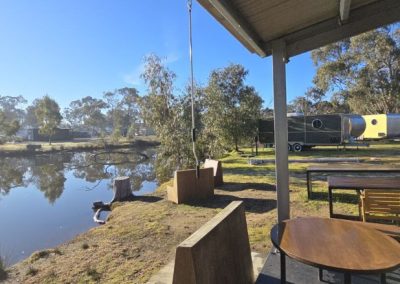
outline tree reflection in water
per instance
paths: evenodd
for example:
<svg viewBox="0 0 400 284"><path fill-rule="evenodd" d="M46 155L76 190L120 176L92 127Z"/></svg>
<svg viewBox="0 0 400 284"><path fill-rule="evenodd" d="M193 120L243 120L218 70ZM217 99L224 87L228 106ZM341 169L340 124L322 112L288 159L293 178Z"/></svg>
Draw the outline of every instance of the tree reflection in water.
<svg viewBox="0 0 400 284"><path fill-rule="evenodd" d="M75 178L81 179L95 184L90 188L82 188L85 190L95 190L100 183L107 182L107 188L112 188L112 178L119 176L130 176L133 191L137 191L141 189L145 181L155 181L153 149L149 148L140 150L122 150L111 152L85 152L73 153L67 152L33 156L33 157L4 158L0 166L0 195L6 195L14 188L27 187L32 183L42 192L51 205L62 195L65 187L66 177L66 173L71 172ZM145 160L146 156L151 158Z"/></svg>

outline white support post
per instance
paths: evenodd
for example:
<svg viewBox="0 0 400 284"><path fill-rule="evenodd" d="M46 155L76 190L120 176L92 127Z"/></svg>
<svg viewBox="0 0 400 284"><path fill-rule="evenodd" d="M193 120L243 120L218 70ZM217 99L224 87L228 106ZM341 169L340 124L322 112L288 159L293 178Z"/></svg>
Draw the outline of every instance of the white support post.
<svg viewBox="0 0 400 284"><path fill-rule="evenodd" d="M273 43L272 47L273 57L273 74L274 96L274 122L275 144L275 149L276 183L277 199L278 221L279 222L290 218L289 193L289 181L288 158L288 135L287 112L286 85L286 72L285 68L286 60L286 46L284 41L280 40Z"/></svg>

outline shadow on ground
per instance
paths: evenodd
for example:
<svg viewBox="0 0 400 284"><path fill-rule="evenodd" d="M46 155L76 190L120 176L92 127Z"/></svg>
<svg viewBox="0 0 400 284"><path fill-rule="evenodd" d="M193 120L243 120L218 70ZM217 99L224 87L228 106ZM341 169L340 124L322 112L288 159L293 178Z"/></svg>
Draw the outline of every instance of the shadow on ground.
<svg viewBox="0 0 400 284"><path fill-rule="evenodd" d="M270 211L276 208L276 200L268 199L240 197L229 195L219 194L215 194L214 198L205 201L199 202L192 202L187 204L198 207L215 208L219 208L223 209L230 203L233 201L243 201L245 208L246 212L257 213L265 213Z"/></svg>
<svg viewBox="0 0 400 284"><path fill-rule="evenodd" d="M338 193L333 193L333 200L334 202L338 202L352 204L358 204L359 198L358 196L354 194ZM328 201L328 193L326 192L313 192L312 195L312 200L327 201Z"/></svg>
<svg viewBox="0 0 400 284"><path fill-rule="evenodd" d="M218 187L217 189L219 189L230 192L246 190L247 189L252 189L264 191L275 191L276 189L275 185L264 183L252 183L244 182L246 183L230 182L225 182L223 186Z"/></svg>
<svg viewBox="0 0 400 284"><path fill-rule="evenodd" d="M138 201L151 203L156 202L163 200L163 198L156 196L146 195L142 195L144 196L134 196L132 200L133 201Z"/></svg>

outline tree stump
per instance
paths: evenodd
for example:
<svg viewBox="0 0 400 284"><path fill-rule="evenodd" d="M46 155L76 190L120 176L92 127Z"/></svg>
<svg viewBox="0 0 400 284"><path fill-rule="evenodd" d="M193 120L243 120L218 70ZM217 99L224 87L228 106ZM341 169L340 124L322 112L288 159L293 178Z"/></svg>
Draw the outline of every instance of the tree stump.
<svg viewBox="0 0 400 284"><path fill-rule="evenodd" d="M127 200L131 199L133 196L129 177L125 176L121 176L114 179L113 189L114 193L114 197L110 203Z"/></svg>

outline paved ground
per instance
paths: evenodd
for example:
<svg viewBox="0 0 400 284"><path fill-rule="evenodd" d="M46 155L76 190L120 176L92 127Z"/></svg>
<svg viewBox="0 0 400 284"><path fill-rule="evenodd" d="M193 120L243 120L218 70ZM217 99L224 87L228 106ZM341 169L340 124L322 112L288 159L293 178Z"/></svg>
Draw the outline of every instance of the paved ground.
<svg viewBox="0 0 400 284"><path fill-rule="evenodd" d="M286 269L287 283L302 284L343 283L343 273L336 273L331 271L323 270L323 282L318 280L318 268L313 267L299 262L286 257ZM274 253L274 248L269 255L255 284L280 284L280 256L278 253ZM352 275L352 284L376 284L380 283L380 275ZM400 268L395 271L386 274L386 283L391 284L400 283Z"/></svg>
<svg viewBox="0 0 400 284"><path fill-rule="evenodd" d="M165 266L157 273L151 277L151 279L146 283L149 284L171 284L172 282L174 266L174 261L171 261ZM257 278L263 267L265 261L265 257L261 254L260 253L252 252L253 269L254 271L255 279Z"/></svg>

